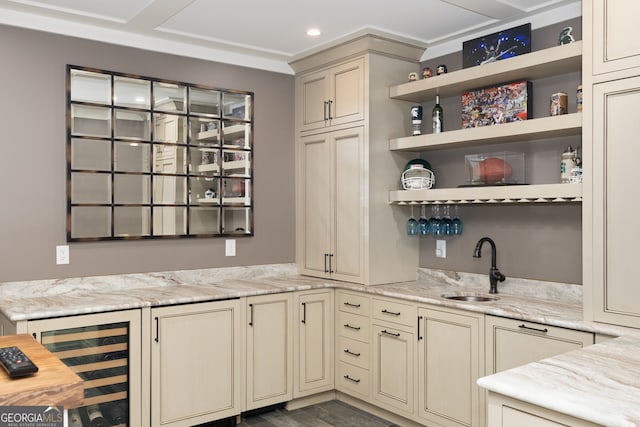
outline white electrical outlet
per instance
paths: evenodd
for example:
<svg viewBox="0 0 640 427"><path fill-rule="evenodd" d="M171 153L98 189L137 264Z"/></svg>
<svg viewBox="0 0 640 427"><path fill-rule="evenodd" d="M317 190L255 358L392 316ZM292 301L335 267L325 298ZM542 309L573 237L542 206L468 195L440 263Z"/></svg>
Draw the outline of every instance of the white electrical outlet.
<svg viewBox="0 0 640 427"><path fill-rule="evenodd" d="M436 257L445 258L446 258L446 240L436 240Z"/></svg>
<svg viewBox="0 0 640 427"><path fill-rule="evenodd" d="M56 247L56 264L60 265L65 264L69 264L70 260L69 246L67 245L59 245L57 246Z"/></svg>
<svg viewBox="0 0 640 427"><path fill-rule="evenodd" d="M225 241L225 256L236 256L236 241L233 239L229 239Z"/></svg>

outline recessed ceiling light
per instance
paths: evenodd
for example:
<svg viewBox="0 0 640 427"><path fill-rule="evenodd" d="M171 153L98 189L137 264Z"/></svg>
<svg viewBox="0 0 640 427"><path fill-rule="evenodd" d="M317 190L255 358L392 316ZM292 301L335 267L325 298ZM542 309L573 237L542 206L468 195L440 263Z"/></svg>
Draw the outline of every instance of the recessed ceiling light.
<svg viewBox="0 0 640 427"><path fill-rule="evenodd" d="M310 28L312 29L308 29L306 33L309 36L316 37L320 35L321 33L319 29L315 28Z"/></svg>

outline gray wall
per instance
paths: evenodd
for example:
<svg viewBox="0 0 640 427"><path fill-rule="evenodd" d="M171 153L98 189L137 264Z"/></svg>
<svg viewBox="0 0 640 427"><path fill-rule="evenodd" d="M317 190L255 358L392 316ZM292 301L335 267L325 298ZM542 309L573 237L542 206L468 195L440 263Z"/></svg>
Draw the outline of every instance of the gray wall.
<svg viewBox="0 0 640 427"><path fill-rule="evenodd" d="M581 205L542 204L538 205L465 205L460 206L460 214L465 226L463 236L447 239L447 259L435 258L435 238L423 236L420 243L420 266L486 274L490 265L489 247L483 248L483 256L480 260L472 257L473 250L478 239L484 236L493 237L498 249L498 266L506 276L571 283L582 283L581 230ZM503 151L525 152L525 181L530 184L559 183L560 154L570 144L574 147L581 144L581 138L577 136L516 143L490 145L465 149L426 152L421 156L429 161L434 171L438 188L454 187L465 183L464 156L468 154ZM576 112L576 89L581 80L581 72L533 81L533 118L549 116L549 98L552 93L560 91L568 92L569 112ZM560 31L566 25L572 25L576 41L581 39L581 19L572 20L532 31L532 50L539 50L557 45ZM461 97L444 98L441 102L445 112L445 130L460 129ZM435 69L438 64L446 64L450 72L462 68L462 53L453 54L427 61L423 65ZM422 104L428 118L433 106L433 102Z"/></svg>
<svg viewBox="0 0 640 427"><path fill-rule="evenodd" d="M2 93L0 112L2 127L2 155L0 159L0 281L6 281L231 266L295 262L294 167L294 81L292 76L95 42L0 25L0 45ZM237 238L237 257L224 257L224 238L180 239L70 243L70 266L55 266L55 245L66 244L65 64L70 64L225 88L255 91L255 148L254 152L255 198L254 220L255 236Z"/></svg>

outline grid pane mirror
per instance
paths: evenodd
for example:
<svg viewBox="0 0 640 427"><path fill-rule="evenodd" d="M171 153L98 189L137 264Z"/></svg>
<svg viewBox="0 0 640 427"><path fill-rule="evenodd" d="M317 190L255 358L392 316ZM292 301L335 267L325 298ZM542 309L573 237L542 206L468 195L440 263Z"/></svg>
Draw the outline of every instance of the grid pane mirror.
<svg viewBox="0 0 640 427"><path fill-rule="evenodd" d="M238 235L253 235L253 114L254 94L250 92L218 88L67 65L67 241L111 240L178 237L208 237Z"/></svg>

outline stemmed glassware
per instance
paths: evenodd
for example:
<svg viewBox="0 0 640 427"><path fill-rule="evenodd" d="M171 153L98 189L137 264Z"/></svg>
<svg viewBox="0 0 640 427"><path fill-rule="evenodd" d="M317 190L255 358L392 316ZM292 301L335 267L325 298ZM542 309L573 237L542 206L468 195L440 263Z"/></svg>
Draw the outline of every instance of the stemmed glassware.
<svg viewBox="0 0 640 427"><path fill-rule="evenodd" d="M421 207L421 214L420 218L418 222L419 234L424 235L428 235L430 232L429 222L425 214L425 207L424 203Z"/></svg>
<svg viewBox="0 0 640 427"><path fill-rule="evenodd" d="M411 208L411 215L406 225L406 230L408 235L414 235L418 234L418 230L419 226L418 221L415 219L414 214L414 207L412 203Z"/></svg>
<svg viewBox="0 0 640 427"><path fill-rule="evenodd" d="M453 222L450 215L450 206L448 205L444 205L444 213L440 226L440 235L453 235L452 228L452 224Z"/></svg>
<svg viewBox="0 0 640 427"><path fill-rule="evenodd" d="M432 207L432 215L429 220L429 229L431 234L435 236L441 235L440 228L441 223L440 214L440 206L435 203Z"/></svg>
<svg viewBox="0 0 640 427"><path fill-rule="evenodd" d="M459 216L459 212L458 205L454 205L454 217L452 221L451 230L453 235L461 235L463 231L463 223Z"/></svg>

